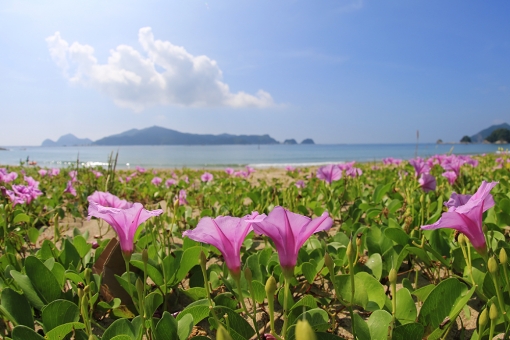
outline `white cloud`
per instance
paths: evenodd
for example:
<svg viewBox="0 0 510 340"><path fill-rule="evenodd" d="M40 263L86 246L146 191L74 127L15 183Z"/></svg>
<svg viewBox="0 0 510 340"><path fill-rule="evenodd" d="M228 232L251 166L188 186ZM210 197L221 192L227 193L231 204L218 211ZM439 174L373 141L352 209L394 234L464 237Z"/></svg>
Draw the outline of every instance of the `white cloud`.
<svg viewBox="0 0 510 340"><path fill-rule="evenodd" d="M232 93L227 84L222 81L222 72L215 61L204 55L194 56L187 52L183 47L174 45L168 41L155 40L150 27L140 28L138 38L143 50L143 54L128 45L119 45L116 49L112 50L106 64L99 64L95 57L93 47L75 42L69 45L67 41L63 40L58 32L46 39L51 57L70 82L92 87L112 98L117 105L139 111L154 105L174 105L198 107L224 106L237 108L242 107L267 107L276 105L270 94L260 89L255 95L242 92Z"/></svg>

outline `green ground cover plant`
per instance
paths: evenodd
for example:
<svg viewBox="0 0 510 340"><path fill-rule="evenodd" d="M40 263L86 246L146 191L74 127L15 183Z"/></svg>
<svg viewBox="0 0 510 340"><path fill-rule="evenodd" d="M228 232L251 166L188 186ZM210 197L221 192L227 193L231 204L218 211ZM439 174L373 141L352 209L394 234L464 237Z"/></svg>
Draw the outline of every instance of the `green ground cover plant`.
<svg viewBox="0 0 510 340"><path fill-rule="evenodd" d="M437 339L457 338L484 339L510 335L510 280L508 269L510 210L510 154L467 156L442 155L410 160L386 159L380 163L334 164L319 168L290 168L276 176L258 176L266 170L242 169L208 170L116 170L113 156L108 169L75 167L62 169L43 169L31 166L0 167L0 332L3 338L17 340L46 339L198 339ZM98 221L94 235L78 228L65 232L70 222L90 219Z"/></svg>

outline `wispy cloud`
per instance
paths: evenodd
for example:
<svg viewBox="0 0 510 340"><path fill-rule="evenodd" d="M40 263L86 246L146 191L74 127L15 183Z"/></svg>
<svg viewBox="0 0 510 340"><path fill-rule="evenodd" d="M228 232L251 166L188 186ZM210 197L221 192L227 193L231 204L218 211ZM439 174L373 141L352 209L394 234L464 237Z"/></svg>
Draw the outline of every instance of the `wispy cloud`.
<svg viewBox="0 0 510 340"><path fill-rule="evenodd" d="M116 105L138 111L156 105L173 105L197 107L207 107L222 106L238 108L243 107L267 107L275 105L271 95L267 91L259 90L255 95L242 92L232 93L228 85L222 81L222 72L215 61L204 55L194 56L187 52L184 47L173 45L170 41L155 40L150 26L139 30L138 38L143 50L144 55L129 45L119 45L116 49L112 50L106 64L100 64L94 55L94 47L76 42L70 44L62 38L59 31L46 39L52 59L71 83L89 86L112 98Z"/></svg>

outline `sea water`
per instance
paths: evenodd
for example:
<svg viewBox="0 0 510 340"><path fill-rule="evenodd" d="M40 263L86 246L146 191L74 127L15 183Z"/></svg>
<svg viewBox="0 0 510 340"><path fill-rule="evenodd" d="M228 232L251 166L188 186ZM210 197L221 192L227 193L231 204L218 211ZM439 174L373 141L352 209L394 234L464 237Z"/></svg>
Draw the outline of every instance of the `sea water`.
<svg viewBox="0 0 510 340"><path fill-rule="evenodd" d="M266 167L309 166L352 161L363 162L379 161L387 157L410 159L416 156L426 157L438 154L472 154L493 153L497 151L498 145L484 144L384 144L288 145L209 145L195 146L174 145L152 146L83 146L61 147L41 147L27 146L9 147L5 150L0 150L0 165L18 165L22 162L37 162L38 166L50 168L75 166L77 162L82 166L107 166L109 155L118 153L117 169L126 169L138 166L149 168L215 168L251 166L261 168Z"/></svg>

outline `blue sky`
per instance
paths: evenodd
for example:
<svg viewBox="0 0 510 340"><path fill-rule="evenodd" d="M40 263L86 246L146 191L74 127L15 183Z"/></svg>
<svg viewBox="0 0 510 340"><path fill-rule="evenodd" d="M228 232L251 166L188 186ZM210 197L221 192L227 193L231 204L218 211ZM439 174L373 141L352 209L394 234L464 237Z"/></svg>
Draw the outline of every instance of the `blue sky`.
<svg viewBox="0 0 510 340"><path fill-rule="evenodd" d="M510 1L390 1L347 0L331 1L250 0L242 1L92 1L19 1L3 0L0 4L0 145L39 145L46 138L56 139L66 133L94 140L131 129L156 125L191 133L269 134L278 140L312 138L318 143L414 143L419 129L421 142L458 141L465 134L471 135L491 125L510 121Z"/></svg>

